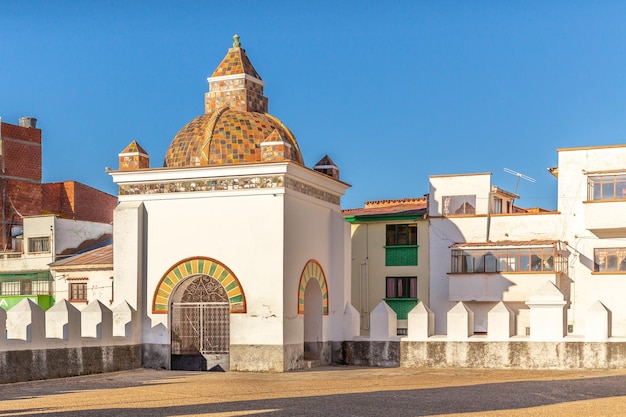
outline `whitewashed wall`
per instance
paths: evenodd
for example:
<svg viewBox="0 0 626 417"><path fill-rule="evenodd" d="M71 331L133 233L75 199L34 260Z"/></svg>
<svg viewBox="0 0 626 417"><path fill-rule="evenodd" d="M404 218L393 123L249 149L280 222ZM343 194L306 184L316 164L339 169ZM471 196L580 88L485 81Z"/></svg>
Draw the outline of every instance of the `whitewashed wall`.
<svg viewBox="0 0 626 417"><path fill-rule="evenodd" d="M584 203L587 199L587 173L606 171L626 171L626 147L623 145L614 147L560 149L558 153L559 179L558 184L558 207L561 214L561 237L569 244L568 249L571 253L569 270L572 281L571 295L572 303L568 316L568 322L576 335L586 328L584 308L599 299L613 313L612 330L614 336L626 336L626 307L622 296L626 291L626 274L598 274L593 272L594 248L626 247L626 224L623 217L626 212L626 202L614 202Z"/></svg>

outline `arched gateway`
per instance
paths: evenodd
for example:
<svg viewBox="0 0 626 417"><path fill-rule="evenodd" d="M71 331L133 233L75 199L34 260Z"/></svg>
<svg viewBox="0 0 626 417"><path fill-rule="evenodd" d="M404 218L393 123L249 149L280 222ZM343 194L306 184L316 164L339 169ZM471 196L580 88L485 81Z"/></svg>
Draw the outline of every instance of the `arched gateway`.
<svg viewBox="0 0 626 417"><path fill-rule="evenodd" d="M192 258L180 262L172 267L163 277L155 293L152 311L169 312L170 317L171 369L182 370L228 370L230 366L230 312L245 312L245 298L238 281L229 269L217 261L209 258Z"/></svg>

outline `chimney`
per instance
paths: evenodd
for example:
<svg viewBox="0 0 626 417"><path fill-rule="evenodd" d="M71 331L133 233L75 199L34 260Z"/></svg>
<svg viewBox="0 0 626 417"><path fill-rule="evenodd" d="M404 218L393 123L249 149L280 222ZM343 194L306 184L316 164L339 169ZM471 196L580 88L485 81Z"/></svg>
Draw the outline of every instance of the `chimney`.
<svg viewBox="0 0 626 417"><path fill-rule="evenodd" d="M36 128L37 119L32 117L23 117L19 118L19 126L21 127L32 128Z"/></svg>

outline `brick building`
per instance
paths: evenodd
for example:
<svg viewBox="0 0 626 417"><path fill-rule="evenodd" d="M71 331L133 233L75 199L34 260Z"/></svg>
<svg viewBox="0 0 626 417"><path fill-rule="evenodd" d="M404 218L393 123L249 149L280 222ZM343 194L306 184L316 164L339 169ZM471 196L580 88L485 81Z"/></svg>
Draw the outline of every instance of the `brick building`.
<svg viewBox="0 0 626 417"><path fill-rule="evenodd" d="M11 230L21 225L23 216L42 214L42 165L41 130L36 128L36 119L30 118L21 118L19 126L6 123L0 121L0 193L1 205L0 210L1 234L0 238L3 250L11 245Z"/></svg>
<svg viewBox="0 0 626 417"><path fill-rule="evenodd" d="M69 181L54 183L42 183L42 131L36 127L37 119L26 117L20 119L18 126L0 121L0 219L1 231L0 240L3 252L11 249L12 240L22 229L24 217L45 214L55 214L63 218L101 223L111 223L113 210L118 202L116 197L74 181Z"/></svg>
<svg viewBox="0 0 626 417"><path fill-rule="evenodd" d="M48 267L51 263L96 246L110 242L112 229L113 211L117 204L116 197L74 181L51 183L42 183L42 131L36 127L36 118L21 118L18 126L0 121L0 239L2 246L0 250L0 308L8 309L27 298L34 301L45 310L54 304L55 298L63 297L67 287L66 283L56 289Z"/></svg>

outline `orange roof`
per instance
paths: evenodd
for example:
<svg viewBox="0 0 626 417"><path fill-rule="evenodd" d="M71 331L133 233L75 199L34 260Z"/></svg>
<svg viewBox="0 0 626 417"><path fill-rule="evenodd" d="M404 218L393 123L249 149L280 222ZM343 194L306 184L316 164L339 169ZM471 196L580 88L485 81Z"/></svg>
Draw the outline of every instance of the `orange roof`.
<svg viewBox="0 0 626 417"><path fill-rule="evenodd" d="M382 200L365 202L365 208L350 209L342 210L342 214L345 216L365 216L388 215L401 215L422 214L425 212L427 205L427 199L422 197L423 198L407 198L399 200Z"/></svg>
<svg viewBox="0 0 626 417"><path fill-rule="evenodd" d="M81 268L88 269L94 269L94 265L100 268L113 268L113 245L107 245L102 247L86 252L60 260L49 265L52 270L57 269L61 270L66 268L71 269L77 269Z"/></svg>

